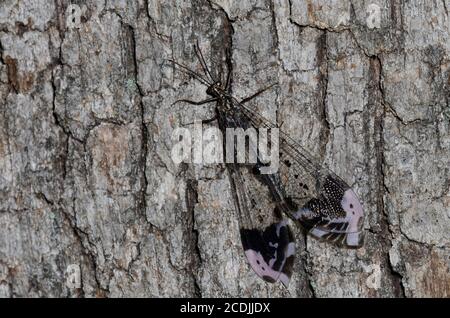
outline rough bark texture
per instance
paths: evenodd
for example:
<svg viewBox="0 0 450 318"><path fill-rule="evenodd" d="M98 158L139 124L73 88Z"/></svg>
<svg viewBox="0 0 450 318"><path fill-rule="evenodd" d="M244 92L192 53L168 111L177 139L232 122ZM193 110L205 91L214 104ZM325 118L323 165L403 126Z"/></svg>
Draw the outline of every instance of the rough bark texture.
<svg viewBox="0 0 450 318"><path fill-rule="evenodd" d="M122 297L213 296L326 297L330 296L405 297L450 297L450 118L449 95L450 77L449 4L447 0L256 0L136 1L0 0L0 296ZM214 75L223 77L227 62L233 70L232 93L241 98L277 81L280 85L257 99L251 106L281 124L292 136L354 186L366 209L366 245L361 250L346 250L315 241L296 230L298 241L295 271L289 288L264 283L254 275L243 256L227 173L221 166L175 165L170 157L172 129L213 115L214 104L195 107L171 103L180 98L205 99L205 87L164 62L170 57L200 71L192 46L197 38ZM82 278L78 285L68 284L69 268L79 269ZM82 10L79 21L74 11L67 8L74 3Z"/></svg>

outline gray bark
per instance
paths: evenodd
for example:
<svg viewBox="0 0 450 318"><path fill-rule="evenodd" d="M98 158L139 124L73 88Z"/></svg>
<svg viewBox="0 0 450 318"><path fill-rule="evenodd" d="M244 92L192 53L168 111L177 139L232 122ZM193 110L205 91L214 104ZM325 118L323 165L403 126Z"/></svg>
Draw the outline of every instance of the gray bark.
<svg viewBox="0 0 450 318"><path fill-rule="evenodd" d="M0 297L62 297L271 296L450 297L450 188L450 77L449 4L447 0L361 0L258 0L136 1L0 0ZM214 116L214 105L194 106L171 103L180 98L205 99L205 87L165 62L170 57L200 71L192 46L197 38L214 75L223 77L227 58L231 60L233 95L242 98L274 82L280 83L250 105L277 123L354 187L365 207L366 244L361 250L346 250L318 242L295 229L298 241L294 274L288 290L280 284L267 284L256 277L244 258L239 237L237 218L226 172L221 166L175 165L170 157L172 129ZM72 2L82 9L80 21L73 17L78 11L66 10ZM71 280L79 269L81 281Z"/></svg>

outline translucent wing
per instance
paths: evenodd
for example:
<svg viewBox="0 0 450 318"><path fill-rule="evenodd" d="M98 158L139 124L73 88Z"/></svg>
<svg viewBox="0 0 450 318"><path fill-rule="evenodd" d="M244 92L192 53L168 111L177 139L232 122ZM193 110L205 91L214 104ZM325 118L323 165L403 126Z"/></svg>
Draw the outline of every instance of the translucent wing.
<svg viewBox="0 0 450 318"><path fill-rule="evenodd" d="M282 201L282 196L279 192L279 184L275 182L267 182L266 178L274 177L276 176L258 176L254 172L258 164L241 165L235 164L227 164L235 202L239 217L241 239L246 257L255 273L267 282L273 283L279 280L287 287L291 276L294 259L295 246L292 233L286 221L281 219L282 214L279 213ZM219 124L223 131L227 128L241 128L245 129L251 126L247 119L236 113L219 113ZM255 151L255 146L250 143L248 151Z"/></svg>
<svg viewBox="0 0 450 318"><path fill-rule="evenodd" d="M287 287L291 276L294 259L294 245L292 233L286 221L282 220L273 213L276 207L282 206L281 196L276 194L278 188L275 183L262 182L252 172L252 167L243 167L233 164L227 164L234 198L239 217L241 239L246 256L253 270L264 280L272 283L279 280ZM218 87L207 67L200 50L196 47L196 51L206 75L210 75L208 80L183 65L173 61L172 62L185 72L196 78L208 87L207 93L215 98L197 102L186 100L179 100L192 104L198 105L206 102L217 101L218 105L219 123L221 129L224 134L227 127L235 127L247 128L251 125L246 117L225 113L223 106L230 101L217 91L224 89ZM230 72L225 87L228 88L230 81Z"/></svg>
<svg viewBox="0 0 450 318"><path fill-rule="evenodd" d="M348 184L307 152L304 148L285 133L280 130L280 140L279 144L281 164L279 174L282 190L283 200L289 203L292 208L286 209L287 213L296 220L313 236L319 239L331 242L341 246L352 248L357 248L362 246L364 240L363 223L364 216L362 206L355 193ZM235 106L236 117L246 119L252 126L262 128L277 128L277 126L231 97L231 101ZM273 181L273 176L266 178L269 183Z"/></svg>
<svg viewBox="0 0 450 318"><path fill-rule="evenodd" d="M245 254L252 268L257 275L268 282L273 283L279 280L286 286L288 285L292 272L295 248L293 236L286 220L281 220L274 212L277 204L272 200L268 188L255 177L248 169L231 164L229 164L228 169L237 211L239 216L240 234Z"/></svg>

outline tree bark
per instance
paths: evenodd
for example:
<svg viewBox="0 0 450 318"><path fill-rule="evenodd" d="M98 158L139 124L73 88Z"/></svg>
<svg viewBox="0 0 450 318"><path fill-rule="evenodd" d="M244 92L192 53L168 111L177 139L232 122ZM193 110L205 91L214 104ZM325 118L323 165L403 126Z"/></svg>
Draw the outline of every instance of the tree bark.
<svg viewBox="0 0 450 318"><path fill-rule="evenodd" d="M0 7L0 297L165 297L169 296L356 297L450 297L449 255L450 229L450 53L448 1L444 0L363 0L262 0L242 1L220 0L145 0L133 1L3 0ZM178 99L204 100L206 87L166 62L171 58L201 72L193 47L197 39L214 77L225 79L227 67L232 68L232 92L239 99L273 83L280 84L253 101L249 105L275 122L355 188L365 207L366 243L361 250L345 250L314 240L295 227L297 247L294 272L289 288L260 281L246 262L240 242L238 223L226 170L220 165L176 164L171 160L172 130L214 117L214 104L196 106L173 103Z"/></svg>

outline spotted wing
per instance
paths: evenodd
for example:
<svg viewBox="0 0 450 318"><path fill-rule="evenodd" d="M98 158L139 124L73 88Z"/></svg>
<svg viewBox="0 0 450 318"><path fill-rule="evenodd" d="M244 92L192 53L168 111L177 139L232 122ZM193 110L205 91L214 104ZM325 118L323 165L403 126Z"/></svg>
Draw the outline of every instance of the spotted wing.
<svg viewBox="0 0 450 318"><path fill-rule="evenodd" d="M289 215L296 220L313 236L319 239L334 243L338 245L350 248L362 247L364 239L363 222L364 215L362 206L355 193L347 183L307 152L304 148L285 133L280 130L279 135L280 162L279 177L281 182L280 195L294 208L287 210ZM241 117L245 117L254 127L263 128L277 128L277 126L252 110L233 99L233 103ZM269 176L267 180L273 183L273 176Z"/></svg>

